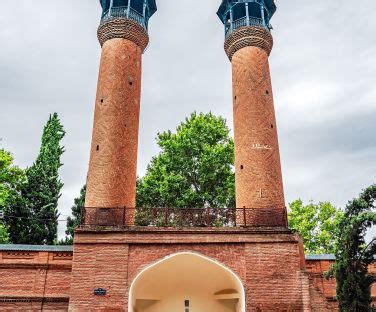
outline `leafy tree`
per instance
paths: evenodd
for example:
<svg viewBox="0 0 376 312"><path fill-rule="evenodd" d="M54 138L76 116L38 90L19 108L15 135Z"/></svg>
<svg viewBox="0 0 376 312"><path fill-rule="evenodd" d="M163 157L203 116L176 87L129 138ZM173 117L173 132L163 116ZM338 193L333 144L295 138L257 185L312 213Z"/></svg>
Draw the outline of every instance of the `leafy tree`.
<svg viewBox="0 0 376 312"><path fill-rule="evenodd" d="M334 244L336 236L336 229L339 219L342 214L341 212L328 202L321 202L317 204L311 202L307 205L303 204L302 200L299 199L289 204L290 210L288 215L289 227L299 233L303 239L306 253L313 254L334 254Z"/></svg>
<svg viewBox="0 0 376 312"><path fill-rule="evenodd" d="M368 269L369 265L373 262L376 252L376 238L367 244L365 238L367 230L376 224L376 184L371 186L362 192L359 197L350 201L346 207L344 214L340 219L338 229L336 245L336 262L331 270L337 282L337 297L339 304L339 308L341 312L368 312L376 310L371 305L372 301L371 296L371 285L376 281L376 277L369 274Z"/></svg>
<svg viewBox="0 0 376 312"><path fill-rule="evenodd" d="M22 190L22 196L29 211L31 220L30 224L28 244L53 244L57 238L58 215L57 207L61 189L63 185L59 178L59 170L62 165L61 159L64 149L61 145L61 141L66 134L56 112L49 118L44 128L40 150L36 160L32 166L26 170L27 183Z"/></svg>
<svg viewBox="0 0 376 312"><path fill-rule="evenodd" d="M74 199L74 204L71 209L72 211L72 217L68 217L67 220L67 229L65 232L67 236L65 239L60 242L60 244L65 245L72 245L73 243L74 233L74 229L80 225L81 221L81 209L84 207L85 203L86 190L86 186L87 185L83 186L80 192L80 196Z"/></svg>
<svg viewBox="0 0 376 312"><path fill-rule="evenodd" d="M10 197L15 195L19 189L21 184L25 181L25 174L23 170L18 167L13 165L13 156L8 152L3 149L0 149L0 209L4 209L10 199Z"/></svg>
<svg viewBox="0 0 376 312"><path fill-rule="evenodd" d="M9 236L3 223L0 220L0 244L5 244L9 243Z"/></svg>
<svg viewBox="0 0 376 312"><path fill-rule="evenodd" d="M224 119L210 114L198 114L194 113L178 126L175 133L168 131L158 134L157 143L161 149L159 155L153 158L148 166L145 176L137 181L137 207L175 207L179 208L190 207L235 207L235 199L234 174L232 169L234 161L234 144L228 128Z"/></svg>
<svg viewBox="0 0 376 312"><path fill-rule="evenodd" d="M4 221L8 234L10 242L16 244L30 244L30 232L32 220L32 214L28 206L26 201L21 194L20 196L12 196L4 210Z"/></svg>
<svg viewBox="0 0 376 312"><path fill-rule="evenodd" d="M8 152L3 149L0 149L0 212L4 212L4 223L0 223L0 242L5 243L9 242L9 237L27 235L26 230L28 222L27 217L30 215L26 212L20 215L16 204L22 202L21 193L21 189L26 180L25 173L23 170L13 164L13 156ZM19 219L20 216L25 218Z"/></svg>

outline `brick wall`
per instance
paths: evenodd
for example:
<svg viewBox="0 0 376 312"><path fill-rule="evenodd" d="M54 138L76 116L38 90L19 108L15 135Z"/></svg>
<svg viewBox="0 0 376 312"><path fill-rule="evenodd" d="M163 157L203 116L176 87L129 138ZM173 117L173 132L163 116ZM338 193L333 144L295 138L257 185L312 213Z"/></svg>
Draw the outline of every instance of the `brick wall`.
<svg viewBox="0 0 376 312"><path fill-rule="evenodd" d="M245 286L247 311L304 311L303 293L309 298L308 288L302 287L302 257L299 238L288 231L282 230L251 231L246 229L206 230L156 230L146 229L136 231L100 232L79 231L76 234L72 281L72 292L70 300L70 309L75 310L85 310L109 308L113 311L127 311L129 289L135 277L145 268L169 255L187 251L200 254L221 263L235 273ZM107 288L107 295L103 297L94 296L93 292L95 288Z"/></svg>
<svg viewBox="0 0 376 312"><path fill-rule="evenodd" d="M72 251L47 246L46 250L37 250L32 246L24 246L22 250L0 250L0 311L26 310L31 311L67 311L69 304L72 311L104 310L119 311L127 311L129 288L136 276L145 268L169 255L188 251L202 255L221 263L236 274L245 286L247 311L313 311L328 312L337 311L337 304L335 300L335 280L324 280L322 275L334 261L330 256L310 257L304 262L301 243L298 237L286 231L254 231L242 229L230 230L150 230L96 232L82 231L77 233L73 259ZM94 296L93 292L94 288L105 288L107 292L106 296ZM369 268L372 273L376 273L376 263ZM376 286L372 290L372 295L376 299Z"/></svg>
<svg viewBox="0 0 376 312"><path fill-rule="evenodd" d="M308 274L310 282L310 293L312 308L312 312L319 311L329 312L334 311L338 311L337 303L335 298L336 294L336 283L335 279L330 279L328 280L323 277L323 273L329 270L330 267L335 261L332 256L326 256L314 256L306 258L306 270ZM376 285L373 285L371 293L375 305L376 303ZM369 272L376 275L376 262L369 267Z"/></svg>
<svg viewBox="0 0 376 312"><path fill-rule="evenodd" d="M67 310L69 302L71 269L72 259L72 252L59 250L59 248L55 248L55 251L39 250L32 246L24 247L19 250L0 250L0 286L0 310L3 311L27 310L32 311L52 311Z"/></svg>

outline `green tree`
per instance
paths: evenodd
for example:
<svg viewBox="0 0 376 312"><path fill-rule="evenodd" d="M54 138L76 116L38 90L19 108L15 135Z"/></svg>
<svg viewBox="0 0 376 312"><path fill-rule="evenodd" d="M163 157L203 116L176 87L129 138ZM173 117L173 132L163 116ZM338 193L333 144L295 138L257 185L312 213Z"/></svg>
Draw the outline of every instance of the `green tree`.
<svg viewBox="0 0 376 312"><path fill-rule="evenodd" d="M25 180L25 174L23 170L13 164L14 159L12 155L8 152L3 149L0 149L0 209L4 209L8 202L11 196L12 196L19 191L20 187Z"/></svg>
<svg viewBox="0 0 376 312"><path fill-rule="evenodd" d="M12 155L4 149L0 149L0 212L4 214L4 223L0 222L0 242L5 243L9 242L9 237L18 236L24 236L28 234L25 230L27 227L28 222L27 218L30 214L26 213L20 214L17 208L18 203L22 202L21 193L21 189L26 180L24 169L23 170L13 164L14 159ZM23 217L25 218L18 218Z"/></svg>
<svg viewBox="0 0 376 312"><path fill-rule="evenodd" d="M9 236L5 228L4 224L1 223L1 220L0 223L0 244L5 244L9 243Z"/></svg>
<svg viewBox="0 0 376 312"><path fill-rule="evenodd" d="M16 244L30 244L30 232L32 220L31 217L32 215L30 209L27 204L26 200L22 196L12 196L4 210L4 222L6 226L6 230L8 231L9 238L9 242Z"/></svg>
<svg viewBox="0 0 376 312"><path fill-rule="evenodd" d="M61 161L61 157L65 150L61 145L61 141L66 134L56 112L49 117L49 118L44 128L40 150L36 160L33 165L26 170L27 182L22 191L22 195L31 214L31 218L28 243L31 244L52 244L56 242L57 236L58 216L59 216L57 208L61 190L63 185L59 178L59 170L62 165Z"/></svg>
<svg viewBox="0 0 376 312"><path fill-rule="evenodd" d="M137 207L175 207L179 208L188 207L235 207L235 183L233 170L234 156L234 144L228 128L224 119L210 114L198 114L194 113L178 126L175 133L168 131L158 134L157 141L161 151L157 156L153 158L148 166L145 176L137 181Z"/></svg>
<svg viewBox="0 0 376 312"><path fill-rule="evenodd" d="M329 202L321 202L317 204L311 202L307 205L302 204L304 203L299 199L289 204L290 207L288 217L289 223L289 227L299 233L303 239L306 253L313 254L334 254L334 244L336 237L336 229L339 219L342 214L342 212L338 210Z"/></svg>
<svg viewBox="0 0 376 312"><path fill-rule="evenodd" d="M376 280L375 276L370 275L368 271L368 267L374 260L376 252L376 238L367 244L365 238L368 229L376 224L376 183L363 191L358 198L354 199L347 204L345 211L339 222L336 245L336 262L332 269L337 282L337 297L339 304L339 308L341 312L368 312L376 310L372 307L371 290L371 286Z"/></svg>
<svg viewBox="0 0 376 312"><path fill-rule="evenodd" d="M65 245L71 245L73 244L74 234L74 229L80 225L81 221L81 211L85 204L86 189L86 185L85 184L80 191L80 196L74 199L74 204L71 209L72 213L72 217L68 217L67 220L67 228L65 232L67 236L66 236L65 240L61 240L60 244Z"/></svg>

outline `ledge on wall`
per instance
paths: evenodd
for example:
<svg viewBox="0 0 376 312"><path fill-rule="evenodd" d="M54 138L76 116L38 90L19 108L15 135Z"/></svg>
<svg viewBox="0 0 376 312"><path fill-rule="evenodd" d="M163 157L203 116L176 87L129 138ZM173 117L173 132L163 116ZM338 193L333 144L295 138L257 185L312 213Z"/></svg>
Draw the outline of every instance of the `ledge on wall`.
<svg viewBox="0 0 376 312"><path fill-rule="evenodd" d="M331 254L321 254L309 255L309 254L305 256L306 260L333 260L333 261L335 260L335 256Z"/></svg>
<svg viewBox="0 0 376 312"><path fill-rule="evenodd" d="M0 244L0 251L32 251L53 252L72 252L73 250L73 246L63 246L43 245L30 245L10 244Z"/></svg>
<svg viewBox="0 0 376 312"><path fill-rule="evenodd" d="M73 246L64 246L42 245L29 245L7 244L0 244L0 251L34 251L57 252L73 252ZM333 261L335 260L335 256L330 254L323 254L311 255L309 254L305 256L306 260L312 260L310 261L319 260L326 260Z"/></svg>

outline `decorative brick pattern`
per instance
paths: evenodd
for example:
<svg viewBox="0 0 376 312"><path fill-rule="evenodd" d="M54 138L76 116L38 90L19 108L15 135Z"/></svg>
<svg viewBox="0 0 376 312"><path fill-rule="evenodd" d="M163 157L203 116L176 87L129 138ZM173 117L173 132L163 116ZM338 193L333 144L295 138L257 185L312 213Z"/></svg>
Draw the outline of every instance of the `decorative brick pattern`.
<svg viewBox="0 0 376 312"><path fill-rule="evenodd" d="M127 311L128 296L130 287L137 274L147 267L167 256L181 252L191 252L203 255L222 264L234 272L242 280L246 290L247 303L247 311L304 311L303 297L309 297L308 288L302 288L301 274L302 270L300 240L288 231L274 231L270 229L265 231L249 231L242 229L225 230L226 234L216 230L197 231L193 230L178 231L147 230L93 232L82 230L76 233L73 268L72 291L70 305L71 311L100 309L105 307L115 311ZM98 298L92 294L92 290L97 287L102 287L109 290L105 298Z"/></svg>
<svg viewBox="0 0 376 312"><path fill-rule="evenodd" d="M36 253L32 252L15 251L11 251L3 254L3 259L33 259L36 255Z"/></svg>
<svg viewBox="0 0 376 312"><path fill-rule="evenodd" d="M286 215L278 139L269 66L267 53L262 48L251 46L246 46L235 53L232 58L233 86L233 103L234 125L235 155L236 201L237 207L280 208L281 219Z"/></svg>
<svg viewBox="0 0 376 312"><path fill-rule="evenodd" d="M246 27L242 27L236 30L226 39L224 47L227 55L231 61L234 54L238 51L245 47L257 47L264 50L269 56L273 46L273 39L271 34L265 29L261 27L253 26L248 26Z"/></svg>
<svg viewBox="0 0 376 312"><path fill-rule="evenodd" d="M68 252L57 252L53 254L53 259L56 260L72 260L73 256L72 258L72 253Z"/></svg>
<svg viewBox="0 0 376 312"><path fill-rule="evenodd" d="M231 269L242 281L246 289L247 301L247 311L291 311L334 312L339 311L335 299L335 281L323 279L323 274L333 262L328 260L304 260L299 238L286 231L274 232L270 230L260 231L240 230L212 231L160 231L156 230L138 231L97 232L81 231L77 234L74 261L68 259L72 257L73 252L65 252L64 260L55 259L56 252L36 252L34 259L7 259L5 251L0 252L0 311L67 311L69 301L71 311L94 311L98 310L127 311L129 288L134 279L141 270L171 254L189 251L211 258ZM103 297L93 296L94 287L107 288L108 294ZM376 272L376 263L370 266L370 273ZM372 296L376 301L376 287L372 288Z"/></svg>
<svg viewBox="0 0 376 312"><path fill-rule="evenodd" d="M121 38L129 40L133 42L138 46L144 51L149 43L149 37L147 33L142 26L133 20L121 18L116 18L118 19L113 19L100 25L97 32L99 43L103 46L106 41L117 38Z"/></svg>
<svg viewBox="0 0 376 312"><path fill-rule="evenodd" d="M74 254L72 274L72 280L70 302L70 311L127 311L127 294L128 254L128 244L108 244L76 244ZM94 288L102 288L107 290L106 296L94 296Z"/></svg>
<svg viewBox="0 0 376 312"><path fill-rule="evenodd" d="M142 49L132 41L118 38L106 41L103 45L99 74L92 140L89 168L87 179L86 207L135 207L137 153L141 84L141 61ZM134 220L133 215L124 217L132 224ZM134 214L131 209L129 213Z"/></svg>
<svg viewBox="0 0 376 312"><path fill-rule="evenodd" d="M98 28L98 39L101 46L103 46L106 41L117 38L121 38L129 40L133 42L141 48L142 52L145 50L149 43L149 36L142 26L134 21L128 19L120 18L116 18L102 24Z"/></svg>
<svg viewBox="0 0 376 312"><path fill-rule="evenodd" d="M56 259L55 253L42 251L40 252L18 251L17 254L32 254L34 257L16 257L10 258L7 251L0 251L0 283L2 286L0 289L0 311L67 311L69 302L71 270L72 260L72 252L61 252L62 259Z"/></svg>

